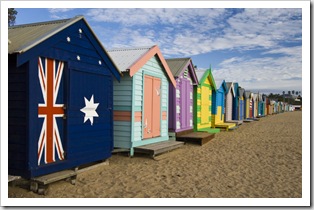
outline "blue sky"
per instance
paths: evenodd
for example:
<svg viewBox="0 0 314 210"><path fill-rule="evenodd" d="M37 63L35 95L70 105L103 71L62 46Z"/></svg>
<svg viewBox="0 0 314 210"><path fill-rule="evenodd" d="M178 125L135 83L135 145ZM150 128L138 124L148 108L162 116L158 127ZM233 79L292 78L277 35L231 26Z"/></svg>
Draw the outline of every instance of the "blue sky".
<svg viewBox="0 0 314 210"><path fill-rule="evenodd" d="M266 93L281 93L289 90L302 91L302 8L296 8L221 8L119 8L56 8L52 8L53 5L49 5L45 8L15 8L18 12L16 21L16 25L37 22L47 21L74 17L76 15L84 15L86 19L106 49L121 47L140 46L149 46L157 44L160 48L165 58L191 57L198 69L205 69L211 66L215 80L220 82L223 78L228 82L238 82L240 86L252 91Z"/></svg>

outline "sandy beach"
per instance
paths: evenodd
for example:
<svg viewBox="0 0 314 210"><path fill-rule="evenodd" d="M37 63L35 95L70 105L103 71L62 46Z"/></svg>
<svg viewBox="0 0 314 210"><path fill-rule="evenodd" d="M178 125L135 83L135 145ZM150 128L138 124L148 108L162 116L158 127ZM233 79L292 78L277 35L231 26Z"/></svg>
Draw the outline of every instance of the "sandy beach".
<svg viewBox="0 0 314 210"><path fill-rule="evenodd" d="M154 159L146 155L136 154L132 159L124 153L114 154L109 160L109 164L82 173L77 176L76 185L73 185L66 181L60 181L50 184L47 195L39 195L27 189L27 183L23 180L17 182L15 187L9 186L8 194L9 198L38 198L42 197L51 198L148 198L302 198L302 111L295 111L278 114L262 118L258 121L243 124L237 130L217 133L213 140L201 146L189 143L180 148L158 156Z"/></svg>

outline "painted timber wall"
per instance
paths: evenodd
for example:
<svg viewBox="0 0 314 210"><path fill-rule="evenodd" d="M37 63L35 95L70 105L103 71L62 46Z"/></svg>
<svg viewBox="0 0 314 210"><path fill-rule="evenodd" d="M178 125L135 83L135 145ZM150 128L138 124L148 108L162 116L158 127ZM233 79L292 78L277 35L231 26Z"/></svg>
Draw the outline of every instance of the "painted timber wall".
<svg viewBox="0 0 314 210"><path fill-rule="evenodd" d="M239 98L240 94L239 91L239 87L238 83L233 83L234 87L234 95L232 107L232 120L239 120L239 110L240 112L239 107L240 106L239 103L240 103Z"/></svg>
<svg viewBox="0 0 314 210"><path fill-rule="evenodd" d="M233 83L229 82L225 83L227 84L228 89L227 93L225 97L225 121L229 121L232 120L233 101L234 99L234 92Z"/></svg>
<svg viewBox="0 0 314 210"><path fill-rule="evenodd" d="M112 118L113 86L114 74L118 80L121 76L82 16L71 19L19 26L9 27L9 38L12 44L9 48L9 121L8 146L9 174L30 178L76 167L80 165L110 158L113 147L113 122ZM30 40L36 35L32 33L42 34L45 39L35 40L30 43L37 43L29 46L20 42L22 40ZM57 32L46 30L40 31L40 29L54 26L58 28ZM22 47L27 47L22 50L15 44L19 42ZM10 50L11 46L17 47Z"/></svg>
<svg viewBox="0 0 314 210"><path fill-rule="evenodd" d="M133 155L133 148L137 146L169 140L168 131L168 94L169 82L167 77L164 72L163 67L159 60L156 56L154 56L130 78L129 73L124 73L120 83L114 80L114 103L114 147L131 149L131 155ZM151 110L159 115L153 117L159 121L158 125L154 125L155 132L148 127L144 114L145 110L144 104L145 100L150 101L154 103L155 109ZM153 83L154 83L153 78L157 78L156 81L157 89L145 89L145 77ZM157 101L152 101L153 99L148 97L154 95L158 96ZM148 132L151 133L150 137L144 137ZM156 112L156 109L160 110L160 112Z"/></svg>
<svg viewBox="0 0 314 210"><path fill-rule="evenodd" d="M169 91L169 131L174 132L179 132L188 130L193 129L193 86L198 86L198 81L195 74L195 70L192 63L192 60L188 58L179 58L177 59L166 59L166 63L167 62L176 80L176 88L170 84Z"/></svg>
<svg viewBox="0 0 314 210"><path fill-rule="evenodd" d="M244 88L239 88L239 118L237 119L242 120L244 120L245 104L244 105L245 101L244 95L245 91Z"/></svg>
<svg viewBox="0 0 314 210"><path fill-rule="evenodd" d="M222 123L224 122L225 100L225 95L227 91L227 87L225 82L224 79L221 83L220 87L216 90L213 91L212 102L212 124L214 125L218 123Z"/></svg>
<svg viewBox="0 0 314 210"><path fill-rule="evenodd" d="M209 69L204 72L200 72L200 70L196 71L197 76L200 84L196 87L194 87L194 119L195 123L194 130L196 131L219 132L220 130L219 129L213 130L215 129L211 129L212 125L212 92L215 88L216 90L216 85L212 75L212 73L210 69Z"/></svg>
<svg viewBox="0 0 314 210"><path fill-rule="evenodd" d="M262 95L258 93L257 95L258 105L258 112L257 116L263 116L263 106Z"/></svg>
<svg viewBox="0 0 314 210"><path fill-rule="evenodd" d="M252 104L252 108L253 114L252 112L252 117L255 118L258 116L258 95L257 93L253 93L252 101L253 100Z"/></svg>
<svg viewBox="0 0 314 210"><path fill-rule="evenodd" d="M251 96L251 92L249 91L245 91L244 96L244 111L245 109L244 114L244 118L246 119L250 118L250 112Z"/></svg>

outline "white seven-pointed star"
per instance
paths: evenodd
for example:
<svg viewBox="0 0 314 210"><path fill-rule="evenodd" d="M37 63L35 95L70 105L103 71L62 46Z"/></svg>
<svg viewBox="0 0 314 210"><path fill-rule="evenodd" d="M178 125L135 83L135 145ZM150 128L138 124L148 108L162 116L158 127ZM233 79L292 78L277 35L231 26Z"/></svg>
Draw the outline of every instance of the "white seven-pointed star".
<svg viewBox="0 0 314 210"><path fill-rule="evenodd" d="M91 123L92 126L93 124L93 117L98 117L98 115L96 111L97 107L98 107L99 103L94 103L94 96L92 95L90 100L89 100L84 97L85 103L85 107L80 110L81 112L85 113L84 122L84 123L89 119Z"/></svg>

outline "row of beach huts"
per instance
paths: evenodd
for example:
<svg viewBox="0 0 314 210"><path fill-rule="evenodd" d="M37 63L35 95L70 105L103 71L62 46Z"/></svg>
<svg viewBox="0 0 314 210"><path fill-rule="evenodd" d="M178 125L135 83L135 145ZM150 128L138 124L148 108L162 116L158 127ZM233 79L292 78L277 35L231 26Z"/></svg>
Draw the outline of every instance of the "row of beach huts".
<svg viewBox="0 0 314 210"><path fill-rule="evenodd" d="M253 121L261 117L285 111L293 111L292 106L286 103L271 101L264 95L247 91L237 83L215 80L211 70L196 70L191 58L181 58L165 59L157 46L106 50L82 15L69 19L29 24L9 27L8 34L8 65L8 100L8 164L9 174L30 179L65 170L76 168L81 165L108 159L114 151L128 151L131 157L138 152L150 151L149 147L167 150L181 146L184 141L193 140L200 141L213 139L216 132L233 130L243 123Z"/></svg>

